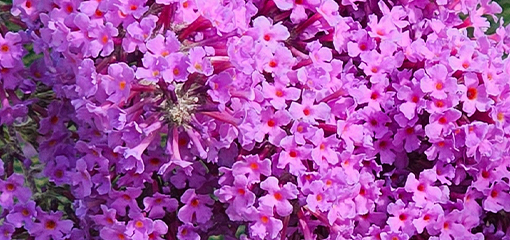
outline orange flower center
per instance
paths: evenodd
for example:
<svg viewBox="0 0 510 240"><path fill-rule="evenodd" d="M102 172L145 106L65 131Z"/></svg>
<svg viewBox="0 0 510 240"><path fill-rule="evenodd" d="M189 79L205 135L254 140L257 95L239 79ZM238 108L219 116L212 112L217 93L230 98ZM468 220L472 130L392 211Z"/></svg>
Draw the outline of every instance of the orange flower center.
<svg viewBox="0 0 510 240"><path fill-rule="evenodd" d="M268 126L270 127L274 127L276 124L274 120L272 119L270 119L267 123Z"/></svg>
<svg viewBox="0 0 510 240"><path fill-rule="evenodd" d="M52 220L50 220L45 223L45 228L49 230L52 230L56 228L56 222Z"/></svg>
<svg viewBox="0 0 510 240"><path fill-rule="evenodd" d="M249 165L252 170L255 170L259 168L258 164L256 163L250 163L250 165Z"/></svg>
<svg viewBox="0 0 510 240"><path fill-rule="evenodd" d="M469 88L467 91L466 95L469 100L473 100L477 98L477 95L478 93L476 88Z"/></svg>

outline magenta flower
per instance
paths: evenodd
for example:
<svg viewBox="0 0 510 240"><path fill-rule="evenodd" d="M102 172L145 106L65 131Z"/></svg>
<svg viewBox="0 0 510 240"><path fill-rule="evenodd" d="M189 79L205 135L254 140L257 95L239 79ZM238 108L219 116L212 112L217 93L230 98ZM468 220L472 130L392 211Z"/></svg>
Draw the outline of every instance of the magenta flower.
<svg viewBox="0 0 510 240"><path fill-rule="evenodd" d="M436 231L432 229L435 226L439 216L444 215L444 211L440 204L430 204L420 211L420 216L412 221L418 233L421 234L424 230L425 229L430 233L432 233Z"/></svg>
<svg viewBox="0 0 510 240"><path fill-rule="evenodd" d="M312 140L316 147L311 151L311 156L312 158L318 166L322 166L326 167L327 166L324 162L324 160L332 165L338 164L339 160L336 149L339 143L338 139L337 139L336 135L332 135L328 137L324 137L324 131L320 128L316 133Z"/></svg>
<svg viewBox="0 0 510 240"><path fill-rule="evenodd" d="M281 145L284 149L278 156L278 163L277 167L282 169L289 165L289 172L296 175L299 175L304 172L307 168L303 165L302 161L308 158L310 154L311 150L308 145L302 146L298 146L293 137L292 136L288 136L281 140Z"/></svg>
<svg viewBox="0 0 510 240"><path fill-rule="evenodd" d="M283 138L287 136L286 132L280 127L290 124L291 118L288 112L284 110L280 110L276 112L273 111L271 107L261 111L262 117L262 121L260 126L261 128L255 137L258 143L262 141L267 133L269 136L268 141L273 144L278 145Z"/></svg>
<svg viewBox="0 0 510 240"><path fill-rule="evenodd" d="M394 137L393 144L396 146L403 146L406 151L406 152L410 152L414 151L420 147L421 142L419 138L423 137L424 135L424 130L423 130L421 125L416 125L414 126L407 126L398 130Z"/></svg>
<svg viewBox="0 0 510 240"><path fill-rule="evenodd" d="M208 48L196 47L189 50L189 59L187 71L190 73L195 73L195 72L203 74L207 76L211 76L213 72L213 68L211 62L207 57L205 56L213 54L208 51L212 51Z"/></svg>
<svg viewBox="0 0 510 240"><path fill-rule="evenodd" d="M233 186L223 186L222 188L215 191L215 195L218 197L221 202L228 202L230 205L226 212L232 220L244 220L246 212L242 211L245 209L249 209L255 202L256 197L255 194L248 189L249 183L247 178L243 175L236 175Z"/></svg>

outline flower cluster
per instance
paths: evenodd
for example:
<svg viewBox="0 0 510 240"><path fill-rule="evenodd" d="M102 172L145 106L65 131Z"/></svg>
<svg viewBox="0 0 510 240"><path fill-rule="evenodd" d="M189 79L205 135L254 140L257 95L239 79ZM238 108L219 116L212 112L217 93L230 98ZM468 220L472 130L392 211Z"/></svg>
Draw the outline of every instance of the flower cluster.
<svg viewBox="0 0 510 240"><path fill-rule="evenodd" d="M490 0L399 1L355 0L48 0L13 0L11 4L1 4L0 48L0 239L154 239L386 239L510 239L510 58L510 28L503 25L500 6Z"/></svg>

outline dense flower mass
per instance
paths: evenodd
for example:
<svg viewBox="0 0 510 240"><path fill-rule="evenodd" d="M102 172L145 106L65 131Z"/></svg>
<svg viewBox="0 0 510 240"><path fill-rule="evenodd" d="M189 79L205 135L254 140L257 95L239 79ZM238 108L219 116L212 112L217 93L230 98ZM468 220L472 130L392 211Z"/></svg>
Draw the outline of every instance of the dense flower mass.
<svg viewBox="0 0 510 240"><path fill-rule="evenodd" d="M375 239L392 240L423 239L510 239L510 27L504 27L499 4L489 0L385 0L86 0L13 0L11 4L1 3L0 48L0 239L134 239Z"/></svg>

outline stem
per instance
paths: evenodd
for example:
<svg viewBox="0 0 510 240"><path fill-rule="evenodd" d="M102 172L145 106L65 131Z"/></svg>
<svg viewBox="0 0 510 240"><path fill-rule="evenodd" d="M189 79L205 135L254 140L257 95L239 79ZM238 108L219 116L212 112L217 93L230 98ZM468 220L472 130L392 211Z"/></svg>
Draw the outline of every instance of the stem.
<svg viewBox="0 0 510 240"><path fill-rule="evenodd" d="M322 18L322 15L319 13L315 13L315 14L311 16L311 17L301 24L295 28L294 32L295 34L299 34L303 32L305 29L311 25L316 21Z"/></svg>

